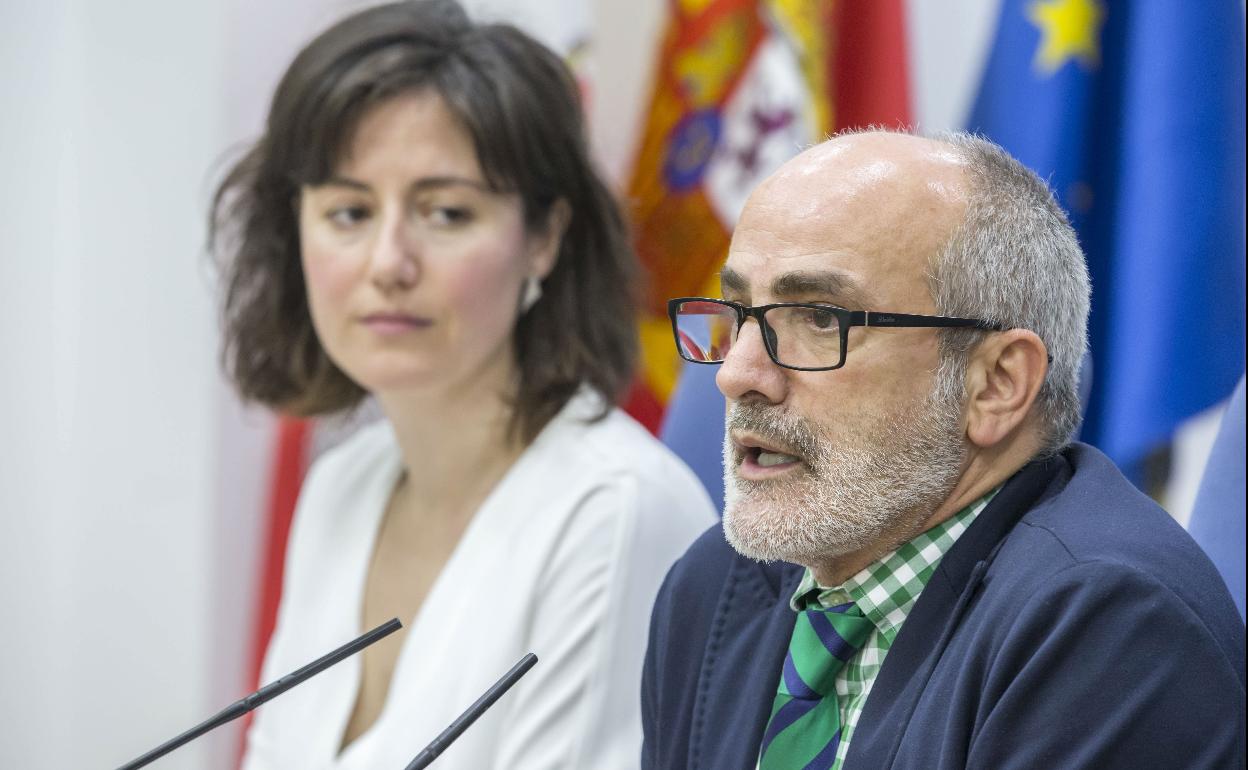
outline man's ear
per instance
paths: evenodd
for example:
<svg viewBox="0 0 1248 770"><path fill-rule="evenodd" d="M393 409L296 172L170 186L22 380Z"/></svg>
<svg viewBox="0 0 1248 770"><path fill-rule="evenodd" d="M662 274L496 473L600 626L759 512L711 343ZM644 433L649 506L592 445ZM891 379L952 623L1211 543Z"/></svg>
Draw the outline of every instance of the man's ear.
<svg viewBox="0 0 1248 770"><path fill-rule="evenodd" d="M571 208L565 199L560 198L551 205L543 223L528 234L528 246L529 274L544 279L553 269L557 261L562 241L570 222L572 214Z"/></svg>
<svg viewBox="0 0 1248 770"><path fill-rule="evenodd" d="M966 380L967 396L967 438L973 445L983 448L994 447L1020 430L1028 421L1037 395L1047 373L1048 353L1043 341L1032 331L1021 329L1011 329L990 335L974 351L968 364Z"/></svg>

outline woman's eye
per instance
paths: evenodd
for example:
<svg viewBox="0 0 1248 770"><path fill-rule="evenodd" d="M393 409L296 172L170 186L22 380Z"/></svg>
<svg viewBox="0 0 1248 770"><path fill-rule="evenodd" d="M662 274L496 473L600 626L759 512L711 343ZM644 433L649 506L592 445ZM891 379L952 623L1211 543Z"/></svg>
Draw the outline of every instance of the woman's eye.
<svg viewBox="0 0 1248 770"><path fill-rule="evenodd" d="M472 220L472 211L465 207L438 206L430 209L429 217L435 224L443 226L449 226L462 225Z"/></svg>
<svg viewBox="0 0 1248 770"><path fill-rule="evenodd" d="M326 216L333 224L341 228L350 228L355 226L367 219L370 214L369 210L365 207L361 206L343 206L331 209Z"/></svg>

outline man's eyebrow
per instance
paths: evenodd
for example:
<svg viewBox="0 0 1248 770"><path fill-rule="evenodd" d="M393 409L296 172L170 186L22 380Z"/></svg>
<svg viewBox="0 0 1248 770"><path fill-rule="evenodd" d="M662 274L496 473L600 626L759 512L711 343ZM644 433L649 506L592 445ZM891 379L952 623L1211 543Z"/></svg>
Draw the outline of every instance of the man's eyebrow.
<svg viewBox="0 0 1248 770"><path fill-rule="evenodd" d="M738 273L730 268L726 267L720 270L721 293L726 293L731 292L737 294L744 294L748 293L748 281Z"/></svg>
<svg viewBox="0 0 1248 770"><path fill-rule="evenodd" d="M864 293L857 281L845 274L833 271L800 271L783 274L774 279L771 285L771 294L779 300L815 296L827 299L833 299L846 304L863 305Z"/></svg>

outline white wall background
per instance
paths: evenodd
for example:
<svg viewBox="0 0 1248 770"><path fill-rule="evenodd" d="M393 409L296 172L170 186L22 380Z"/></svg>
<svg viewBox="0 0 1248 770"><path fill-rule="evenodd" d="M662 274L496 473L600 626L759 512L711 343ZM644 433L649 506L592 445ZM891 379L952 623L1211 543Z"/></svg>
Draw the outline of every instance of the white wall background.
<svg viewBox="0 0 1248 770"><path fill-rule="evenodd" d="M0 380L0 515L0 581L5 627L0 639L0 765L35 768L106 766L203 708L218 676L217 637L210 611L219 556L214 546L215 367L212 305L197 255L202 234L201 179L220 141L223 20L209 6L79 2L4 4L0 24L0 100L4 114L0 151L4 243L0 324L4 370Z"/></svg>
<svg viewBox="0 0 1248 770"><path fill-rule="evenodd" d="M0 233L0 618L0 766L25 769L116 766L228 704L243 692L270 417L238 406L219 376L212 276L203 253L205 209L225 151L257 135L271 88L300 43L356 3L339 0L191 3L148 0L17 2L0 4ZM665 9L663 0L571 0L595 30L590 62L592 131L604 170L624 182ZM917 118L925 129L957 127L969 104L995 14L996 0L910 0L911 65ZM223 730L164 759L160 768L230 768L238 732ZM546 0L480 0L470 5L496 16L506 7L521 8L525 22L542 23Z"/></svg>

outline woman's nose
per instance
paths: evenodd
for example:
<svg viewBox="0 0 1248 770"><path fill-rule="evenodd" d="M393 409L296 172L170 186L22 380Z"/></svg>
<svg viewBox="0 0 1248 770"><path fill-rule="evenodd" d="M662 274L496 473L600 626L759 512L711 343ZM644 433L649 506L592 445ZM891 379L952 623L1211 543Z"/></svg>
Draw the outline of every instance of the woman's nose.
<svg viewBox="0 0 1248 770"><path fill-rule="evenodd" d="M401 216L389 216L384 219L376 235L371 258L371 271L374 282L383 289L410 288L419 280L420 270L416 237L411 231L411 225Z"/></svg>

